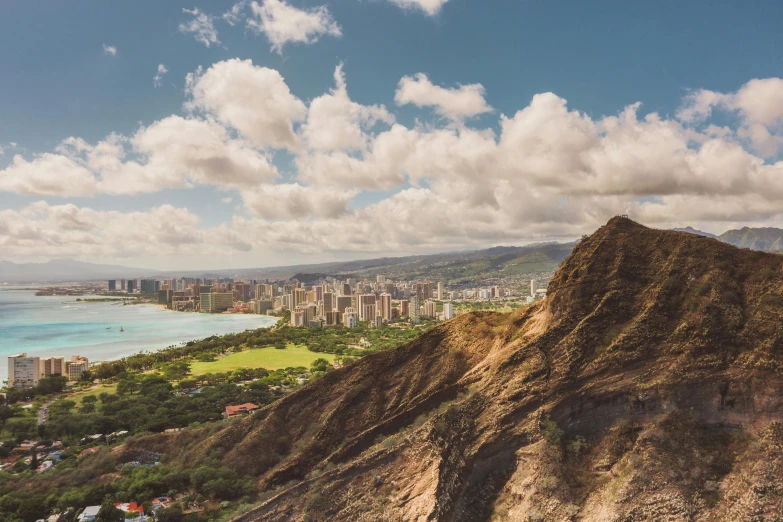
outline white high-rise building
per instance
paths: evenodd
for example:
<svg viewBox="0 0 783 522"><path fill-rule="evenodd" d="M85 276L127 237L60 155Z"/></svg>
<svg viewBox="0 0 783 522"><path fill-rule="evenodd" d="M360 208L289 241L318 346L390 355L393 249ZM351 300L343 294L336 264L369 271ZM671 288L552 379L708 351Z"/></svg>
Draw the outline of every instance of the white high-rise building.
<svg viewBox="0 0 783 522"><path fill-rule="evenodd" d="M437 296L436 296L438 300L443 300L444 298L444 289L443 284L442 282L438 282L437 287Z"/></svg>
<svg viewBox="0 0 783 522"><path fill-rule="evenodd" d="M88 358L77 355L73 355L68 363L66 363L69 380L73 381L82 379L82 375L89 370L89 363Z"/></svg>
<svg viewBox="0 0 783 522"><path fill-rule="evenodd" d="M437 316L437 305L435 301L427 301L425 304L425 316L426 316L430 318L436 318Z"/></svg>
<svg viewBox="0 0 783 522"><path fill-rule="evenodd" d="M533 279L531 279L531 296L535 297L536 296L537 288L537 281Z"/></svg>
<svg viewBox="0 0 783 522"><path fill-rule="evenodd" d="M353 328L358 326L359 319L358 315L353 308L347 308L343 315L343 323L345 327L349 328Z"/></svg>
<svg viewBox="0 0 783 522"><path fill-rule="evenodd" d="M443 316L444 320L448 320L453 318L454 316L454 309L453 304L449 303L444 303L443 308Z"/></svg>
<svg viewBox="0 0 783 522"><path fill-rule="evenodd" d="M413 295L410 299L408 312L410 321L413 324L417 324L421 322L420 313L420 301L417 296Z"/></svg>
<svg viewBox="0 0 783 522"><path fill-rule="evenodd" d="M8 357L8 378L9 386L15 388L31 388L37 386L40 378L40 361L39 357L28 357L26 353L22 353L14 356Z"/></svg>
<svg viewBox="0 0 783 522"><path fill-rule="evenodd" d="M386 276L384 275L380 275L380 274L376 276L376 282L379 283L385 283L386 281Z"/></svg>

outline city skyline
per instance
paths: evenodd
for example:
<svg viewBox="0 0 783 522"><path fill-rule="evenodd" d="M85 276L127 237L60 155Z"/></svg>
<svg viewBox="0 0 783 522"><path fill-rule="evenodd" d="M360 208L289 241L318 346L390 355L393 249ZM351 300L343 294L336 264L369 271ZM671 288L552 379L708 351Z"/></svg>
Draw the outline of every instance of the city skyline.
<svg viewBox="0 0 783 522"><path fill-rule="evenodd" d="M489 10L470 0L389 0L340 2L264 0L260 2L168 4L46 6L34 2L0 7L1 59L15 79L0 86L0 237L5 259L21 262L68 258L155 268L221 266L226 268L299 264L314 258L329 260L460 250L589 234L617 213L660 228L690 225L710 233L747 225L782 226L779 182L783 144L783 82L775 52L783 40L775 24L783 8L778 2L758 2L751 10L729 3L705 9L699 3L625 6L603 10L570 1L566 7L505 1ZM31 24L42 28L43 38L30 39Z"/></svg>

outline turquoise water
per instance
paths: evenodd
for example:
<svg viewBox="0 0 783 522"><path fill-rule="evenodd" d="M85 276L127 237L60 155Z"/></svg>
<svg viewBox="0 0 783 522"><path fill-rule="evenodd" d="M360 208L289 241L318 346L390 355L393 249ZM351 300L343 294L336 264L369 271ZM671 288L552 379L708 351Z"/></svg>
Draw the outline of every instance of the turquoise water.
<svg viewBox="0 0 783 522"><path fill-rule="evenodd" d="M90 361L111 360L142 351L154 351L186 341L204 338L216 334L225 334L274 325L276 319L258 315L233 315L172 312L153 305L123 305L119 303L77 303L75 297L53 296L36 296L29 288L0 286L0 380L7 379L7 357L22 352L42 357L55 355L69 357L74 354L86 356ZM121 325L125 331L119 332Z"/></svg>

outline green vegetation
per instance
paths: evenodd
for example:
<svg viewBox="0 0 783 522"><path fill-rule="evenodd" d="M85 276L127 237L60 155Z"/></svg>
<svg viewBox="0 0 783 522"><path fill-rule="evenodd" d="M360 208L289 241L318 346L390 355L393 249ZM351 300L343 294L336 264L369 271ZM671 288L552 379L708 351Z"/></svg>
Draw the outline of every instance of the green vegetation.
<svg viewBox="0 0 783 522"><path fill-rule="evenodd" d="M165 365L177 361L186 361L193 365L214 361L227 354L235 354L246 350L263 349L271 347L283 350L288 346L305 347L314 354L313 360L321 354L330 354L342 356L360 357L367 354L398 347L414 339L431 325L427 325L421 328L397 328L389 326L378 328L369 328L366 324L355 328L336 327L309 329L284 326L271 329L260 329L222 336L213 336L202 340L189 342L181 346L173 347L154 353L142 353L127 357L118 361L107 362L91 369L91 376L101 379L111 378L121 373L160 370ZM303 356L298 363L307 365L312 359L305 360ZM295 363L298 356L293 356L290 363ZM261 352L258 356L266 356L267 352ZM216 371L214 366L208 371ZM192 372L197 375L200 369Z"/></svg>
<svg viewBox="0 0 783 522"><path fill-rule="evenodd" d="M309 367L312 362L320 357L332 362L335 356L331 354L321 354L308 350L306 346L288 343L284 349L276 349L272 347L251 349L223 356L212 362L194 362L191 366L191 374L196 375L218 372L227 372L242 368L264 368L269 370L282 369L290 367Z"/></svg>
<svg viewBox="0 0 783 522"><path fill-rule="evenodd" d="M110 451L113 444L130 443L138 437L162 437L165 430L180 429L196 430L203 439L233 420L222 420L226 406L249 403L264 407L292 390L333 370L333 363L349 364L357 356L398 347L429 328L429 324L418 328L370 327L309 329L283 327L264 329L191 342L151 354L144 353L94 367L72 391L65 391L66 379L61 377L43 379L37 388L24 391L10 390L8 404L0 406L1 456L14 455L21 458L0 472L0 521L30 522L73 507L77 511L88 505L102 505L101 513L110 519L117 515L112 503L138 501L148 507L154 497L177 494L177 502L156 512L158 520L203 522L223 520L254 501L253 480L221 465L217 454L202 455L177 464L162 456L159 465L134 465L119 452ZM47 458L48 449L39 453L21 450L18 445L27 438L45 446L59 440L63 451L53 468L40 474L32 470ZM45 403L49 403L46 425L38 425L37 411ZM15 403L35 400L26 409ZM97 453L79 456L86 449L98 449ZM103 381L93 386L92 379Z"/></svg>

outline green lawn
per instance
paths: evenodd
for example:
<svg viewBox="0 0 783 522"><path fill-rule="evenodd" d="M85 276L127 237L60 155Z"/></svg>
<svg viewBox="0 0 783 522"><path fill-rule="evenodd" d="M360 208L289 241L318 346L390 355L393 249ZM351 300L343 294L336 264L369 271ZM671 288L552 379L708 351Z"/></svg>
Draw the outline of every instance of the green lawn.
<svg viewBox="0 0 783 522"><path fill-rule="evenodd" d="M289 367L309 367L314 359L323 358L331 362L335 356L330 354L311 352L305 346L289 344L285 349L277 349L270 347L255 349L250 349L220 358L213 362L192 362L191 371L192 375L202 375L208 373L216 373L232 371L241 368L264 368L269 370L282 369Z"/></svg>
<svg viewBox="0 0 783 522"><path fill-rule="evenodd" d="M76 402L77 406L81 406L83 399L88 396L97 396L104 392L111 394L115 394L117 386L116 384L108 384L104 385L100 385L95 388L89 390L85 392L77 392L66 397L68 400L72 400Z"/></svg>

